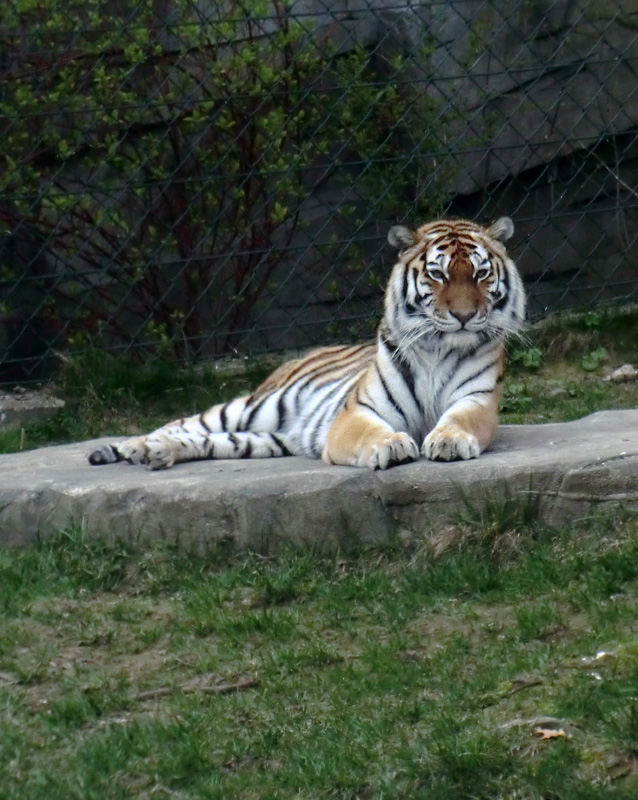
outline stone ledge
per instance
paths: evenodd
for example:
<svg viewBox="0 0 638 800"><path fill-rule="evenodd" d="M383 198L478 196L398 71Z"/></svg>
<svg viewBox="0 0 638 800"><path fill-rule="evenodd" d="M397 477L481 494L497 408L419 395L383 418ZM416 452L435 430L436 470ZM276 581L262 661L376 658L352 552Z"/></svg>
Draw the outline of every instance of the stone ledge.
<svg viewBox="0 0 638 800"><path fill-rule="evenodd" d="M63 409L65 405L63 400L55 397L45 391L35 391L23 389L22 391L15 390L7 393L0 392L0 428L17 427L24 424L49 418Z"/></svg>
<svg viewBox="0 0 638 800"><path fill-rule="evenodd" d="M166 471L153 472L124 464L90 468L85 457L103 439L0 456L0 545L22 545L73 520L86 522L88 530L135 540L146 537L177 540L201 550L227 539L239 547L273 552L282 542L328 550L358 542L385 542L398 534L421 536L433 525L448 519L461 494L479 499L487 493L532 490L540 494L542 517L551 522L566 522L588 512L592 506L615 503L638 504L638 410L602 411L575 422L501 427L491 450L472 462L438 463L422 461L381 472L327 465L302 458L246 461L211 461L183 464Z"/></svg>

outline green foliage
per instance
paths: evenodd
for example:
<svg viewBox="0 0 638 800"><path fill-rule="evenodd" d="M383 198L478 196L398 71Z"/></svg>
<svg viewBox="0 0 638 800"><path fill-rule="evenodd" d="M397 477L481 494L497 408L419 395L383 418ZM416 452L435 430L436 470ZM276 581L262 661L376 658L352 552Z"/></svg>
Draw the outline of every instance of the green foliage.
<svg viewBox="0 0 638 800"><path fill-rule="evenodd" d="M604 313L601 311L592 311L585 314L582 321L583 327L587 330L599 330L605 321Z"/></svg>
<svg viewBox="0 0 638 800"><path fill-rule="evenodd" d="M516 365L525 369L532 371L539 369L543 364L544 359L542 351L537 347L530 346L520 347L513 346L508 354L508 361L512 366Z"/></svg>
<svg viewBox="0 0 638 800"><path fill-rule="evenodd" d="M232 351L252 312L271 295L285 250L295 233L309 223L303 217L303 201L336 167L347 185L355 181L362 204L379 216L409 208L420 214L433 211L440 198L418 196L416 174L428 170L429 158L413 156L409 164L396 165L414 130L421 132L434 107L402 76L407 58L393 57L390 77L381 79L368 51L361 47L342 54L315 38L307 18L292 16L289 2L212 2L203 15L191 0L175 0L169 20L158 18L156 5L148 0L122 7L90 1L70 11L64 0L10 2L3 17L4 43L12 69L2 75L0 114L7 121L0 160L0 231L36 246L45 267L35 279L40 317L52 337L66 347L138 345L142 356L158 352L183 357ZM419 136L421 152L435 152L433 139ZM343 209L355 231L357 223L354 210Z"/></svg>
<svg viewBox="0 0 638 800"><path fill-rule="evenodd" d="M606 361L608 357L608 350L604 347L599 347L582 356L581 363L582 368L586 371L594 371L600 367L602 363Z"/></svg>
<svg viewBox="0 0 638 800"><path fill-rule="evenodd" d="M500 405L501 412L508 413L524 413L529 410L533 402L532 398L528 392L526 384L519 381L508 381L504 387Z"/></svg>

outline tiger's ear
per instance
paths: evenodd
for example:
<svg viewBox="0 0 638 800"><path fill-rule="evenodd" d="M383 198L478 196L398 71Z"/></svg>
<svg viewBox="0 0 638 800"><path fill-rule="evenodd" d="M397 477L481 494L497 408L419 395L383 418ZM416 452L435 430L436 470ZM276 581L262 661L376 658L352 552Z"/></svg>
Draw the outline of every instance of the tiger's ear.
<svg viewBox="0 0 638 800"><path fill-rule="evenodd" d="M514 232L514 225L512 219L504 216L498 219L487 229L487 233L494 239L504 242L511 238Z"/></svg>
<svg viewBox="0 0 638 800"><path fill-rule="evenodd" d="M390 228L387 238L389 244L399 250L403 250L412 246L416 241L416 234L405 226L397 225Z"/></svg>

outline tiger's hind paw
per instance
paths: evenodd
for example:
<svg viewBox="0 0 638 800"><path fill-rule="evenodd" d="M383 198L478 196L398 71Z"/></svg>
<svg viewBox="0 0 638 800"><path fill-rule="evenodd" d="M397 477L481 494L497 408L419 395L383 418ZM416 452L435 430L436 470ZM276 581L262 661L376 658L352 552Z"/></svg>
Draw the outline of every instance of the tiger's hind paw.
<svg viewBox="0 0 638 800"><path fill-rule="evenodd" d="M374 470L380 469L384 470L402 464L417 460L419 456L419 450L415 441L407 433L392 433L372 444L360 460L359 466L366 466Z"/></svg>
<svg viewBox="0 0 638 800"><path fill-rule="evenodd" d="M88 456L89 464L100 465L124 461L132 464L143 464L151 470L165 469L174 465L177 460L187 460L183 443L161 431L144 436L132 437L121 442L116 445L103 445Z"/></svg>
<svg viewBox="0 0 638 800"><path fill-rule="evenodd" d="M151 470L167 469L173 466L176 460L175 451L175 441L165 434L157 433L146 437L144 447L145 452L142 462Z"/></svg>
<svg viewBox="0 0 638 800"><path fill-rule="evenodd" d="M132 464L143 464L151 470L170 468L175 462L174 442L168 435L160 433L155 433L147 436L132 437L118 444L116 449L120 456L119 460L124 460Z"/></svg>
<svg viewBox="0 0 638 800"><path fill-rule="evenodd" d="M106 444L91 453L88 457L90 465L102 465L126 461L131 464L138 464L145 463L145 436L129 438L115 445Z"/></svg>
<svg viewBox="0 0 638 800"><path fill-rule="evenodd" d="M443 427L433 429L425 439L422 449L423 455L430 460L446 461L467 460L478 457L480 453L480 444L475 436L455 426L448 425Z"/></svg>

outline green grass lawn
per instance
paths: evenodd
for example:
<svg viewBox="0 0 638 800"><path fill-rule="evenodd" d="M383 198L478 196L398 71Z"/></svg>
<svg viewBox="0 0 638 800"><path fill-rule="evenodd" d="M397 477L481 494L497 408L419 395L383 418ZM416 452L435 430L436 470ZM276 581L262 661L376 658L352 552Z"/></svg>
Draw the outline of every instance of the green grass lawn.
<svg viewBox="0 0 638 800"><path fill-rule="evenodd" d="M481 525L466 520L429 533L408 550L387 548L342 554L331 558L292 552L269 559L243 554L197 556L159 545L139 549L98 541L73 528L25 550L0 552L0 783L3 800L146 798L326 798L529 799L636 798L638 792L638 518L628 513L584 520L568 530L552 530L499 513L495 504Z"/></svg>
<svg viewBox="0 0 638 800"><path fill-rule="evenodd" d="M576 800L638 798L638 516L623 510L576 521L569 528L551 529L538 523L531 504L494 495L483 508L464 508L408 546L362 550L326 556L289 551L268 559L251 554L215 552L199 556L159 543L143 546L104 541L77 527L54 533L34 547L0 551L0 797L4 800L107 800L123 798L275 799ZM245 370L181 372L162 364L138 369L102 357L67 363L58 381L68 409L51 421L0 434L0 451L146 429L250 389L271 369L272 363L250 364ZM502 416L503 422L536 422L571 419L602 408L638 406L638 386L603 383L604 370L638 360L638 313L630 312L582 316L544 324L511 349Z"/></svg>

